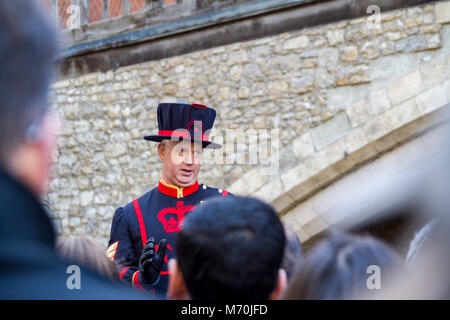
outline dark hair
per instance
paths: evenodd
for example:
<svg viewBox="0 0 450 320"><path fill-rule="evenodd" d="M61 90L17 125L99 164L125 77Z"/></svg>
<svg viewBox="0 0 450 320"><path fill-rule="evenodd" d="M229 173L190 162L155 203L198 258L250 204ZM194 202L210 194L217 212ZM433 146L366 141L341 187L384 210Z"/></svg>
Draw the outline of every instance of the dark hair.
<svg viewBox="0 0 450 320"><path fill-rule="evenodd" d="M193 210L182 224L182 230L177 234L176 241L178 263L192 299L216 300L223 299L233 299L258 300L267 299L275 288L281 263L285 241L285 237L283 227L276 213L272 207L257 199L236 196L211 200Z"/></svg>
<svg viewBox="0 0 450 320"><path fill-rule="evenodd" d="M283 258L281 266L286 272L288 280L292 275L293 271L294 271L297 264L302 256L302 252L301 243L297 235L294 230L290 227L284 223L284 227L286 239L286 243L284 251Z"/></svg>
<svg viewBox="0 0 450 320"><path fill-rule="evenodd" d="M0 5L0 161L3 161L9 150L24 139L28 128L40 120L47 110L47 94L52 72L52 62L56 55L57 43L55 30L41 5L33 0L1 0Z"/></svg>
<svg viewBox="0 0 450 320"><path fill-rule="evenodd" d="M368 266L378 266L381 274L381 290L391 279L391 275L403 266L402 260L394 251L381 242L371 237L362 237L339 233L332 233L328 239L323 240L302 258L284 294L284 299L290 300L317 299L348 299L369 298L376 290L368 290L367 281L371 274L368 270Z"/></svg>

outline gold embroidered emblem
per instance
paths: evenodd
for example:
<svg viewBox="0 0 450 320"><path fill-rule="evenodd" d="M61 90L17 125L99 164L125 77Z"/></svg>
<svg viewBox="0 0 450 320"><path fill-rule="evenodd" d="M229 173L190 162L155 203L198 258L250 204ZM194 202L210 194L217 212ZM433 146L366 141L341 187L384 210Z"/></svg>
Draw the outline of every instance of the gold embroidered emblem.
<svg viewBox="0 0 450 320"><path fill-rule="evenodd" d="M112 261L114 261L114 258L118 247L119 241L118 241L109 246L106 252L107 257Z"/></svg>

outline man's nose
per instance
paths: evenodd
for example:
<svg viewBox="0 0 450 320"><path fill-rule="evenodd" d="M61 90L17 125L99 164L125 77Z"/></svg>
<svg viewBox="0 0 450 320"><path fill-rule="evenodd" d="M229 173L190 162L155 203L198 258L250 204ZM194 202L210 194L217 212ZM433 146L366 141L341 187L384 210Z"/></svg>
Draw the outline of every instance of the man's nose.
<svg viewBox="0 0 450 320"><path fill-rule="evenodd" d="M194 164L194 154L189 152L185 154L184 158L184 162L187 164Z"/></svg>

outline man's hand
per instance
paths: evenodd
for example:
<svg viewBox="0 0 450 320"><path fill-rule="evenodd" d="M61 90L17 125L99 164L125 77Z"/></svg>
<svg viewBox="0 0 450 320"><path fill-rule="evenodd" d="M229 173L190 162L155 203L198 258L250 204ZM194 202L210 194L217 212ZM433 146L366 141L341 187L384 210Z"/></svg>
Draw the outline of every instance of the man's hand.
<svg viewBox="0 0 450 320"><path fill-rule="evenodd" d="M142 252L139 264L140 271L138 277L141 284L153 286L156 285L159 280L161 270L163 266L166 249L166 239L161 239L158 245L158 249L156 253L155 246L156 242L154 238L150 238L145 245Z"/></svg>

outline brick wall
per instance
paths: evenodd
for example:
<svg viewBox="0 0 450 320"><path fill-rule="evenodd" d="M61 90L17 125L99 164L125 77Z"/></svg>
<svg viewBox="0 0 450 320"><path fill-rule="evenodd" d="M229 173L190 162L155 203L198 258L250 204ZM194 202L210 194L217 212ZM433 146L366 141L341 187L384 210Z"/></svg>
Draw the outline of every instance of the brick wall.
<svg viewBox="0 0 450 320"><path fill-rule="evenodd" d="M52 2L52 0L41 0L51 15L53 10L52 5L56 5L55 12L56 10L56 19L60 27L63 29L67 28L67 20L70 15L68 8L72 5L77 5L80 3L87 2L89 9L89 16L88 23L98 22L104 20L106 16L109 19L121 17L124 15L123 9L124 1L126 1L128 5L130 15L145 9L145 0L80 0L76 1L66 0L57 0L56 2ZM164 0L161 5L165 6L172 5L177 3L177 0ZM104 13L104 2L107 1L107 14Z"/></svg>

